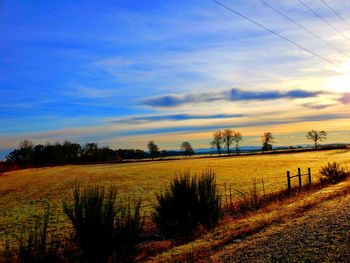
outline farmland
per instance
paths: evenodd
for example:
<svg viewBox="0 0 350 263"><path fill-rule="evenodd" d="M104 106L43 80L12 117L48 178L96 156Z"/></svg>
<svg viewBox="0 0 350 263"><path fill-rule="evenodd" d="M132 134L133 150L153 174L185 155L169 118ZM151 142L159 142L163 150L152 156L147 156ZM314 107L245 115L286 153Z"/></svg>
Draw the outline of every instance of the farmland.
<svg viewBox="0 0 350 263"><path fill-rule="evenodd" d="M299 166L304 172L309 166L313 174L313 180L317 180L319 168L331 160L350 165L350 152L346 150L331 150L299 153L246 156L237 156L217 158L190 159L138 163L85 165L81 166L75 165L41 168L35 168L9 172L0 176L0 238L2 247L6 236L18 237L21 227L27 225L29 219L41 213L46 204L50 204L52 214L59 216L55 220L54 227L65 226L67 222L62 214L61 202L63 198L69 198L72 186L77 182L83 186L98 183L102 185L113 185L117 186L120 196L132 198L142 196L144 212L150 212L155 198L155 192L160 191L168 184L175 174L189 169L192 174L199 173L209 167L215 170L218 183L222 192L232 186L234 197L239 196L239 192L249 191L254 177L258 185L258 190L262 191L262 180L263 178L266 194L286 188L286 171L289 170L294 174Z"/></svg>

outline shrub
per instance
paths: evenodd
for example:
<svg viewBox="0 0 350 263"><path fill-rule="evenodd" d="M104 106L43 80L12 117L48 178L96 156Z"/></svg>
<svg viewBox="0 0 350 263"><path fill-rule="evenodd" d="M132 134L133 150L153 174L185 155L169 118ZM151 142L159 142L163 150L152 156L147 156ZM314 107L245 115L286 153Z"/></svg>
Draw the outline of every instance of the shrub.
<svg viewBox="0 0 350 263"><path fill-rule="evenodd" d="M333 163L329 163L325 166L321 168L320 172L321 176L320 181L322 183L329 183L327 182L335 183L339 182L345 179L350 174L349 171L339 165L339 163L335 162L331 162Z"/></svg>
<svg viewBox="0 0 350 263"><path fill-rule="evenodd" d="M252 181L252 186L251 186L249 195L250 199L250 205L253 210L254 210L258 209L260 204L259 195L257 187L257 183L256 178L253 178Z"/></svg>
<svg viewBox="0 0 350 263"><path fill-rule="evenodd" d="M229 192L227 195L226 186L225 187L225 196L226 202L223 207L224 213L228 215L235 215L244 213L249 211L253 211L258 209L264 205L266 201L265 193L263 196L259 194L258 184L256 179L254 176L252 179L251 187L246 191L234 190L236 197L237 198L233 198L233 190L231 186L229 188ZM264 193L264 186L262 186L263 190Z"/></svg>
<svg viewBox="0 0 350 263"><path fill-rule="evenodd" d="M47 262L51 261L60 262L56 254L53 250L48 247L48 238L49 240L48 231L48 226L50 214L50 210L48 206L41 220L38 216L35 220L34 227L29 229L27 236L26 241L23 241L23 236L21 237L18 252L19 250L19 262Z"/></svg>
<svg viewBox="0 0 350 263"><path fill-rule="evenodd" d="M117 206L117 191L115 187L110 187L107 192L103 186L95 186L82 189L77 185L73 190L73 204L69 205L64 200L63 207L65 213L73 224L74 232L74 242L80 250L84 261L89 262L106 262L112 254L116 254L120 256L122 249L133 244L142 229L142 221L140 215L140 200L132 210L129 203L121 203Z"/></svg>
<svg viewBox="0 0 350 263"><path fill-rule="evenodd" d="M189 172L181 176L175 177L168 188L163 193L155 194L158 202L154 209L152 216L153 220L158 227L160 231L166 235L174 237L189 237L193 236L197 227L201 224L208 229L214 227L217 223L221 214L221 198L217 191L216 184L215 175L212 170L208 170L199 177L191 177Z"/></svg>
<svg viewBox="0 0 350 263"><path fill-rule="evenodd" d="M214 227L217 223L220 218L221 214L221 198L217 191L215 174L212 170L208 169L203 173L202 178L199 178L197 182L198 186L199 204L199 219L200 223L207 227L209 229Z"/></svg>
<svg viewBox="0 0 350 263"><path fill-rule="evenodd" d="M140 233L142 232L143 228L144 221L141 217L141 211L140 213L141 205L141 201L140 199L134 203L133 210L130 206L130 200L126 205L119 207L119 212L116 217L115 224L115 235L116 249L117 257L125 257L125 254L129 254L131 248L132 249L135 244Z"/></svg>
<svg viewBox="0 0 350 263"><path fill-rule="evenodd" d="M10 242L8 238L8 236L6 236L5 245L5 249L3 254L1 258L0 256L0 260L2 260L7 263L11 263L12 261L12 254L13 254L10 247Z"/></svg>

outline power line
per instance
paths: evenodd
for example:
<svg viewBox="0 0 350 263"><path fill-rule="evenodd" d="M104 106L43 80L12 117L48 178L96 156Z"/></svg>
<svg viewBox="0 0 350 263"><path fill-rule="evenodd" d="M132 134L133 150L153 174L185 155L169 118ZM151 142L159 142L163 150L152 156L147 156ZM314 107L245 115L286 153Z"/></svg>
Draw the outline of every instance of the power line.
<svg viewBox="0 0 350 263"><path fill-rule="evenodd" d="M310 7L300 0L297 0L298 2L311 12L325 23L334 30L338 32L340 34L346 39L350 41L350 38L340 30L332 24L329 22L315 11Z"/></svg>
<svg viewBox="0 0 350 263"><path fill-rule="evenodd" d="M234 13L239 16L249 21L259 27L277 36L282 39L312 55L319 58L320 59L327 63L337 67L341 69L341 66L316 53L306 48L292 40L272 30L250 18L242 14L228 6L216 0L211 0L215 3Z"/></svg>
<svg viewBox="0 0 350 263"><path fill-rule="evenodd" d="M322 3L336 15L346 24L350 27L350 23L347 22L343 16L334 9L324 0L320 0Z"/></svg>
<svg viewBox="0 0 350 263"><path fill-rule="evenodd" d="M261 2L268 7L286 19L291 22L298 26L300 28L307 32L332 48L343 55L349 57L350 55L343 51L338 48L329 42L325 40L307 28L290 17L286 15L282 12L280 11L276 8L270 5L270 4L263 0L260 0L260 2Z"/></svg>

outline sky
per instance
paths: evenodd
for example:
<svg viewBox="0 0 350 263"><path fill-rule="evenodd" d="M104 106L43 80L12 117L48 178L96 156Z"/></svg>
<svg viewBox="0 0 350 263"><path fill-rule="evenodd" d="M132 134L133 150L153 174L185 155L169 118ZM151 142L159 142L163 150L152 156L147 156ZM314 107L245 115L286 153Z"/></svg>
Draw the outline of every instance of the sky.
<svg viewBox="0 0 350 263"><path fill-rule="evenodd" d="M21 140L30 138L35 144L68 140L83 144L92 141L115 148L146 148L147 141L153 140L163 149L178 149L182 141L190 141L195 148L209 148L213 131L228 128L242 132L244 139L241 145L260 145L262 132L272 131L276 138L276 145L308 144L304 133L312 129L329 131L328 142L350 142L349 104L350 100L350 1L325 0L341 17L325 6L321 0L301 0L305 5L315 11L319 18L297 0L263 0L281 13L279 15L260 0L237 1L224 0L220 2L280 35L283 39L252 23L210 0L173 1L132 0L48 1L38 0L34 1L0 0L0 152L5 152L16 147ZM281 15L282 13L297 22L303 29Z"/></svg>

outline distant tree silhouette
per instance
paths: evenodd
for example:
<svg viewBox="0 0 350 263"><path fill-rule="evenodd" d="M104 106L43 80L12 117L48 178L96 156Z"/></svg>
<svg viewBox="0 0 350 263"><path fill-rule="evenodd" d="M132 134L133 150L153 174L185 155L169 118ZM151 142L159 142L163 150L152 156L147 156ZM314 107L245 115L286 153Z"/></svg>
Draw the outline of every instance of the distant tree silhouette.
<svg viewBox="0 0 350 263"><path fill-rule="evenodd" d="M27 140L24 140L19 143L19 148L13 151L7 156L6 160L9 162L16 162L20 167L24 168L29 166L31 161L33 157L33 153L34 145L31 141Z"/></svg>
<svg viewBox="0 0 350 263"><path fill-rule="evenodd" d="M146 153L142 150L128 149L119 149L116 151L117 153L118 158L125 159L141 159L146 157Z"/></svg>
<svg viewBox="0 0 350 263"><path fill-rule="evenodd" d="M35 147L33 149L33 156L32 163L35 165L43 165L45 162L45 156L44 149L45 151L45 146L41 144L37 144L39 145L35 145Z"/></svg>
<svg viewBox="0 0 350 263"><path fill-rule="evenodd" d="M150 155L152 159L152 161L155 157L159 155L159 150L158 146L153 142L155 141L149 141L147 145Z"/></svg>
<svg viewBox="0 0 350 263"><path fill-rule="evenodd" d="M308 139L314 141L315 149L317 149L318 145L318 141L322 141L321 142L326 139L328 134L327 133L326 131L320 131L312 130L308 132L306 136L307 138Z"/></svg>
<svg viewBox="0 0 350 263"><path fill-rule="evenodd" d="M180 148L184 155L189 156L193 155L195 153L190 143L186 141L182 143Z"/></svg>
<svg viewBox="0 0 350 263"><path fill-rule="evenodd" d="M100 161L105 162L111 161L116 159L116 155L114 151L107 146L98 149L97 159L100 163Z"/></svg>
<svg viewBox="0 0 350 263"><path fill-rule="evenodd" d="M86 143L83 147L79 144L66 141L62 143L57 142L54 144L47 143L46 145L39 144L35 146L31 141L26 140L21 142L18 148L9 153L6 157L7 165L17 164L19 167L24 168L32 166L36 167L52 165L73 164L78 164L97 162L122 161L124 159L142 159L150 156L153 158L160 155L159 150L153 141L150 145L151 149L149 154L142 150L136 149L122 149L114 150L107 147L99 147L97 143ZM162 151L162 156L179 156L183 154L179 151Z"/></svg>
<svg viewBox="0 0 350 263"><path fill-rule="evenodd" d="M273 136L271 132L265 132L263 136L262 137L262 142L263 144L262 151L267 151L272 150L272 143L274 143L275 138Z"/></svg>
<svg viewBox="0 0 350 263"><path fill-rule="evenodd" d="M223 139L222 134L222 132L220 131L218 131L213 133L213 141L211 143L212 146L216 147L217 151L220 157L221 154L222 142Z"/></svg>
<svg viewBox="0 0 350 263"><path fill-rule="evenodd" d="M62 146L62 150L64 154L64 162L67 163L71 162L75 163L78 162L79 156L81 152L82 149L80 145L76 143L72 143L68 141L65 141Z"/></svg>
<svg viewBox="0 0 350 263"><path fill-rule="evenodd" d="M234 131L230 129L225 129L223 132L222 137L223 135L223 142L225 145L227 151L227 155L231 154L230 153L230 147L233 142Z"/></svg>
<svg viewBox="0 0 350 263"><path fill-rule="evenodd" d="M238 153L239 149L239 145L240 141L244 138L242 138L242 134L238 131L237 131L235 132L234 132L233 136L233 140L235 143L235 148L236 154Z"/></svg>
<svg viewBox="0 0 350 263"><path fill-rule="evenodd" d="M34 146L33 142L29 140L24 140L19 143L19 148L22 149L32 149Z"/></svg>
<svg viewBox="0 0 350 263"><path fill-rule="evenodd" d="M86 143L83 148L82 151L83 151L83 155L86 161L93 162L97 161L98 159L98 144L96 143Z"/></svg>

